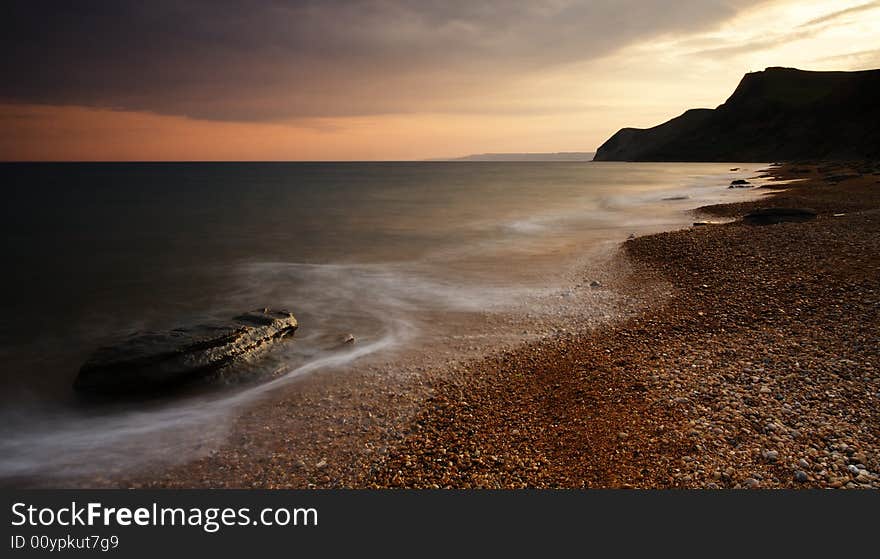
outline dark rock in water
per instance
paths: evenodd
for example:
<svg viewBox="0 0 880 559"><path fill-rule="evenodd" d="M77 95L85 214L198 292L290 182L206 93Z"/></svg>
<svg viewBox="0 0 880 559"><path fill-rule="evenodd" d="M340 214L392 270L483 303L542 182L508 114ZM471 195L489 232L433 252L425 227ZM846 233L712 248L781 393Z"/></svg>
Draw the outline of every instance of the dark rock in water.
<svg viewBox="0 0 880 559"><path fill-rule="evenodd" d="M119 344L97 350L81 368L73 386L76 391L96 393L150 393L170 388L207 375L239 358L266 348L274 342L294 333L298 326L295 317L290 312L261 309L238 316L227 322L202 325L163 332L137 333Z"/></svg>
<svg viewBox="0 0 880 559"><path fill-rule="evenodd" d="M802 222L811 220L816 218L817 214L814 210L806 208L763 208L751 212L743 217L743 222L755 225L765 225L786 222Z"/></svg>
<svg viewBox="0 0 880 559"><path fill-rule="evenodd" d="M752 186L751 183L746 180L742 179L736 179L731 182L729 188L746 188Z"/></svg>
<svg viewBox="0 0 880 559"><path fill-rule="evenodd" d="M689 196L683 195L676 195L678 196L673 196L662 198L662 201L676 201L685 200L689 199Z"/></svg>
<svg viewBox="0 0 880 559"><path fill-rule="evenodd" d="M854 174L838 174L836 175L826 176L825 180L832 183L837 183L854 178L858 178L860 175Z"/></svg>

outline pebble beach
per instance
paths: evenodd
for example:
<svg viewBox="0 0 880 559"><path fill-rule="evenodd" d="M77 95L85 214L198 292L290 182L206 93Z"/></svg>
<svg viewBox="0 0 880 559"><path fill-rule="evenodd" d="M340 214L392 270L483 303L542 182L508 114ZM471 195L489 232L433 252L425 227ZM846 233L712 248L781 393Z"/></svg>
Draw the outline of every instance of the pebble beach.
<svg viewBox="0 0 880 559"><path fill-rule="evenodd" d="M623 242L600 286L623 296L616 320L565 329L526 343L501 347L487 356L400 374L396 380L368 369L344 375L329 374L301 382L298 389L242 416L225 446L195 461L125 479L90 480L87 484L134 487L577 488L880 488L880 165L869 163L800 163L769 167L773 180L751 201L696 209L693 220L711 224L636 238ZM744 213L767 207L814 209L818 217L805 222L755 225L742 222Z"/></svg>

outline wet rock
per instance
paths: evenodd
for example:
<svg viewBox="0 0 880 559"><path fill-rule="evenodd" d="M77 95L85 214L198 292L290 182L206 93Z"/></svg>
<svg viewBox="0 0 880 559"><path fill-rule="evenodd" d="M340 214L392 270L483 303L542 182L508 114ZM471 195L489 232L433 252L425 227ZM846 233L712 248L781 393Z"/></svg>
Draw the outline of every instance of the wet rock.
<svg viewBox="0 0 880 559"><path fill-rule="evenodd" d="M857 174L836 174L838 175L833 175L826 177L827 181L834 184L858 177L860 176Z"/></svg>
<svg viewBox="0 0 880 559"><path fill-rule="evenodd" d="M353 334L347 334L343 337L342 342L344 344L352 344L356 343L356 339Z"/></svg>
<svg viewBox="0 0 880 559"><path fill-rule="evenodd" d="M96 351L81 368L74 382L74 390L87 393L140 394L166 390L212 373L240 358L267 348L274 343L294 333L298 326L295 317L287 311L263 309L242 314L226 322L200 325L159 332L138 333L115 345L102 348Z"/></svg>
<svg viewBox="0 0 880 559"><path fill-rule="evenodd" d="M748 188L753 185L748 181L743 179L737 179L732 181L731 182L729 188Z"/></svg>
<svg viewBox="0 0 880 559"><path fill-rule="evenodd" d="M749 213L743 217L743 221L748 224L757 225L766 225L787 222L805 222L816 218L817 214L815 210L804 208L762 208Z"/></svg>

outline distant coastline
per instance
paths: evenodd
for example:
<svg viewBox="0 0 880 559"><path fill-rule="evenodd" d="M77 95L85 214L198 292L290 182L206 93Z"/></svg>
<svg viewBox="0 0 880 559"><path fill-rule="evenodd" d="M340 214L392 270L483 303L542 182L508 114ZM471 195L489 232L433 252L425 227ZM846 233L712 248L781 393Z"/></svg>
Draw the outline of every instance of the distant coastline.
<svg viewBox="0 0 880 559"><path fill-rule="evenodd" d="M429 159L426 161L449 161L472 162L542 162L565 161L592 161L595 154L594 152L556 152L554 153L493 153L473 154L461 157L443 158L435 158Z"/></svg>

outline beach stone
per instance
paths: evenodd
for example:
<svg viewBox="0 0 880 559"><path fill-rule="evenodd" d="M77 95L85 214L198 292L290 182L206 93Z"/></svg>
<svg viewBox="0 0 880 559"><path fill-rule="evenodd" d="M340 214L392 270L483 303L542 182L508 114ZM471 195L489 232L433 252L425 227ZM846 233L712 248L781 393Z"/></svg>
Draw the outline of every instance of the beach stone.
<svg viewBox="0 0 880 559"><path fill-rule="evenodd" d="M766 450L762 452L762 457L767 461L772 463L777 461L779 457L778 451L772 450Z"/></svg>
<svg viewBox="0 0 880 559"><path fill-rule="evenodd" d="M291 312L266 308L245 313L227 321L180 328L168 331L137 333L117 344L98 349L81 368L73 386L75 390L88 393L139 394L166 390L210 374L242 357L251 355L293 334L299 325Z"/></svg>
<svg viewBox="0 0 880 559"><path fill-rule="evenodd" d="M744 487L748 488L749 489L755 489L759 487L760 483L757 479L753 478L746 478L743 483Z"/></svg>
<svg viewBox="0 0 880 559"><path fill-rule="evenodd" d="M796 472L795 470L794 477L795 481L799 483L803 483L808 481L808 477L807 473L801 470L797 470Z"/></svg>
<svg viewBox="0 0 880 559"><path fill-rule="evenodd" d="M731 181L729 188L747 188L751 186L751 184L749 181L742 179L738 179Z"/></svg>
<svg viewBox="0 0 880 559"><path fill-rule="evenodd" d="M860 176L857 174L837 174L826 177L827 182L837 183L854 178L858 178Z"/></svg>
<svg viewBox="0 0 880 559"><path fill-rule="evenodd" d="M855 480L860 483L869 483L874 480L872 476L865 470L863 470L856 476Z"/></svg>
<svg viewBox="0 0 880 559"><path fill-rule="evenodd" d="M752 211L743 217L743 221L748 224L757 225L766 225L787 222L804 222L817 218L817 211L806 208L763 208Z"/></svg>

